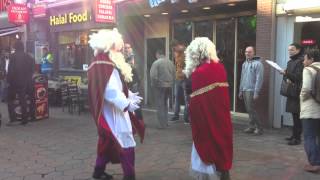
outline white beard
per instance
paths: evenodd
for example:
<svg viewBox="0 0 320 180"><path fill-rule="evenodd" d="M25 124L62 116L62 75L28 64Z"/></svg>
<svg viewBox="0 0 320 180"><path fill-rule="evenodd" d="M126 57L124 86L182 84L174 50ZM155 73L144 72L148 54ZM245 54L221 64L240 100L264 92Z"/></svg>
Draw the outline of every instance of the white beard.
<svg viewBox="0 0 320 180"><path fill-rule="evenodd" d="M121 52L109 51L109 57L111 60L116 66L120 71L120 72L123 76L126 83L127 81L127 83L132 81L132 76L133 76L132 72L132 68L131 68L130 64L126 63L124 56Z"/></svg>

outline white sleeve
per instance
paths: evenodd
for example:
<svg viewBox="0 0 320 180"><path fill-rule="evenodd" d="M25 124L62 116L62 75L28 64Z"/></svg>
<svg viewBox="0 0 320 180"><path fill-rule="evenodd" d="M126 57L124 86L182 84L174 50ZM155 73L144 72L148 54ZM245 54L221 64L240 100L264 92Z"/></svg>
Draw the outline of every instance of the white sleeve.
<svg viewBox="0 0 320 180"><path fill-rule="evenodd" d="M106 101L112 104L117 108L120 110L124 111L125 108L129 106L129 101L123 92L121 88L121 80L118 73L117 74L117 70L113 70L113 71L110 78L105 90L104 97Z"/></svg>
<svg viewBox="0 0 320 180"><path fill-rule="evenodd" d="M303 79L302 83L303 81L302 88L300 94L300 100L303 101L304 101L310 97L312 88L312 77L313 79L311 71L309 68L304 68L303 73Z"/></svg>

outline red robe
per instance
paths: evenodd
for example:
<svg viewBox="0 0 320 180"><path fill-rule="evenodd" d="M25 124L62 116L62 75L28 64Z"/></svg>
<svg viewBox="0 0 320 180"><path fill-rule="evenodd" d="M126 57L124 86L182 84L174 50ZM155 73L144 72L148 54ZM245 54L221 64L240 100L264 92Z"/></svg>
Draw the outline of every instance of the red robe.
<svg viewBox="0 0 320 180"><path fill-rule="evenodd" d="M119 153L121 153L122 149L120 145L117 141L103 115L104 95L105 89L108 83L115 66L113 62L109 58L108 54L102 53L97 55L89 67L88 72L88 86L89 104L91 112L96 124L98 131L99 136L98 145L98 155L104 156L108 154L111 159L111 163L119 163ZM133 128L133 132L137 132L141 138L141 142L143 142L145 129L143 120L138 120L133 113L129 112L131 123ZM128 98L128 89L125 83L122 80L123 84L123 91Z"/></svg>
<svg viewBox="0 0 320 180"><path fill-rule="evenodd" d="M218 171L225 171L231 169L233 156L233 134L231 119L229 93L227 85L227 79L226 72L223 65L220 63L210 62L212 63L205 63L199 66L191 75L192 89L190 104L190 114L192 131L192 135L195 147L202 161L207 164L215 164ZM202 87L203 89L199 91Z"/></svg>

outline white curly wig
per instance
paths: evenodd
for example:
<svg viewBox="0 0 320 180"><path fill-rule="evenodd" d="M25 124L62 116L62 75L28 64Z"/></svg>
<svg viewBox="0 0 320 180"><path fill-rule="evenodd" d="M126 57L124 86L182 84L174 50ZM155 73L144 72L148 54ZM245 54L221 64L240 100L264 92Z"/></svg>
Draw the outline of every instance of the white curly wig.
<svg viewBox="0 0 320 180"><path fill-rule="evenodd" d="M196 68L198 66L205 61L209 60L211 61L218 62L219 60L217 56L215 44L210 40L206 37L196 37L190 44L185 51L186 60L186 65L184 71L185 74L188 78Z"/></svg>
<svg viewBox="0 0 320 180"><path fill-rule="evenodd" d="M114 46L120 46L122 47L124 43L123 44L123 39L121 34L120 34L116 28L112 29L114 30L100 30L96 33L93 34L89 36L90 39L88 43L89 43L90 47L94 50L94 54L95 56L100 52L107 52Z"/></svg>
<svg viewBox="0 0 320 180"><path fill-rule="evenodd" d="M126 63L123 55L121 51L124 45L124 42L122 36L118 31L116 28L112 30L101 30L89 36L90 40L89 41L90 47L94 50L94 54L96 57L99 53L104 52L109 52L109 56L111 60L120 71L124 78L126 82L131 82L132 80L132 75L133 77L132 70L130 64Z"/></svg>

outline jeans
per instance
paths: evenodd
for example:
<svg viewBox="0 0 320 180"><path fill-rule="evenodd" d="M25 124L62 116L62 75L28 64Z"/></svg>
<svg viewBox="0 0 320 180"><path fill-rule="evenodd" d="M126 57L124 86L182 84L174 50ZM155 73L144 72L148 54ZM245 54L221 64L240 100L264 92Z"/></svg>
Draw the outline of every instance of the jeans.
<svg viewBox="0 0 320 180"><path fill-rule="evenodd" d="M254 92L250 91L245 91L244 90L243 95L246 111L248 112L250 121L249 123L249 127L251 128L258 129L262 129L261 123L258 117L258 115L255 109L255 105L253 97L254 96Z"/></svg>
<svg viewBox="0 0 320 180"><path fill-rule="evenodd" d="M166 128L168 123L168 101L171 90L171 87L158 87L156 88L155 88L157 100L157 118L160 124L160 128Z"/></svg>
<svg viewBox="0 0 320 180"><path fill-rule="evenodd" d="M189 106L189 97L186 93L185 88L185 81L183 80L176 80L175 85L175 110L174 115L175 117L179 117L180 109L181 103L182 105L181 98L182 96L183 98L185 103L184 114L183 118L185 122L189 122L188 108Z"/></svg>
<svg viewBox="0 0 320 180"><path fill-rule="evenodd" d="M315 165L316 165L320 166L320 138L320 119L303 119L302 121L303 125L304 141L304 146L307 157L310 164L314 166Z"/></svg>

